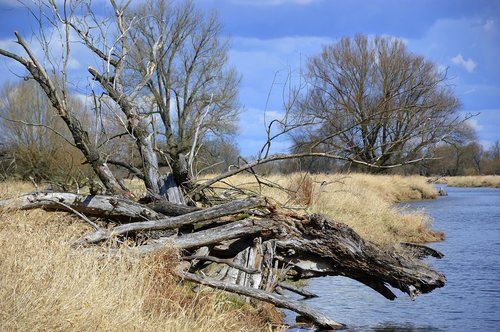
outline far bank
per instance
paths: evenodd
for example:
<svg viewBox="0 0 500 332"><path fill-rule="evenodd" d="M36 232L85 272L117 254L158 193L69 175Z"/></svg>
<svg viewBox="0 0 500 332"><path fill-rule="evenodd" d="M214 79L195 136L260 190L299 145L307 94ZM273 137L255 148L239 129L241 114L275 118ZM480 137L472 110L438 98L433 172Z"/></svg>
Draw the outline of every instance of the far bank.
<svg viewBox="0 0 500 332"><path fill-rule="evenodd" d="M438 191L425 177L417 176L355 174L317 174L296 173L285 175L272 175L261 180L259 184L253 175L240 175L229 178L224 185L218 185L221 196L231 191L231 186L235 186L258 192L275 200L286 208L297 210L302 210L306 213L318 213L339 222L346 223L367 240L384 245L392 245L399 242L413 242L420 243L440 241L444 239L444 233L432 229L432 221L424 212L409 212L395 206L395 203L415 200L432 199L438 197Z"/></svg>

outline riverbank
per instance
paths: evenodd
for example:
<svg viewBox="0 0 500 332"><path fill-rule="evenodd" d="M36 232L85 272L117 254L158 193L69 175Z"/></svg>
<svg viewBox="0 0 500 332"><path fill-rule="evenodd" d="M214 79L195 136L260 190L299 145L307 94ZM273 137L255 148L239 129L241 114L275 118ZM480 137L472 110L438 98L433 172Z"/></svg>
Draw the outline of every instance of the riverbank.
<svg viewBox="0 0 500 332"><path fill-rule="evenodd" d="M305 212L322 214L333 220L348 224L365 239L384 246L400 242L416 242L421 243L439 241L443 240L445 234L433 230L430 218L423 212L408 212L394 206L395 203L414 200L431 199L438 197L438 191L421 176L378 175L356 174L343 175L339 174L316 174L312 175L297 173L289 175L274 175L268 178L272 186L259 186L254 177L247 175L235 176L225 181L229 184L257 191L261 189L263 194L274 199L279 203L294 209L305 207Z"/></svg>
<svg viewBox="0 0 500 332"><path fill-rule="evenodd" d="M47 212L41 210L0 212L0 299L0 331L204 331L261 331L270 330L270 322L280 322L281 316L267 304L253 306L224 293L203 288L201 292L192 292L192 285L180 286L169 272L179 265L177 251L171 248L159 254L140 261L124 255L118 258L103 256L97 260L95 254L71 248L72 243L92 230L88 225L64 213ZM33 190L31 184L16 182L0 182L0 198Z"/></svg>
<svg viewBox="0 0 500 332"><path fill-rule="evenodd" d="M404 297L400 297L394 301L388 301L367 287L362 287L358 282L341 277L319 278L308 281L308 290L319 296L307 301L309 305L320 308L332 318L336 318L349 327L348 332L371 331L399 332L448 331L497 331L500 324L500 296L497 285L500 285L500 224L500 210L498 206L500 199L500 190L492 188L463 188L451 187L447 188L449 196L435 200L415 201L404 204L411 210L425 210L435 221L436 227L445 232L447 237L446 241L430 244L431 247L445 254L443 259L429 259L428 262L447 277L449 281L444 288L422 295L414 301Z"/></svg>
<svg viewBox="0 0 500 332"><path fill-rule="evenodd" d="M56 330L191 331L267 331L282 318L275 310L264 304L252 305L223 293L204 288L199 292L193 292L191 285L180 286L168 271L177 268L179 262L177 252L171 248L157 255L138 261L124 255L119 258L103 256L97 261L94 253L71 249L71 244L85 234L91 233L91 228L79 220L64 213L47 212L40 210L0 212L0 298L0 330ZM318 175L294 174L285 176L273 176L269 179L276 187L263 186L262 193L291 208L324 214L333 220L347 223L366 239L384 245L402 241L413 242L436 241L442 238L442 233L431 231L429 218L423 213L404 213L393 206L395 202L433 198L438 194L422 177L372 176L359 174L345 175ZM3 182L0 186L0 199L33 190L31 183ZM236 176L227 181L257 191L259 187L252 176Z"/></svg>
<svg viewBox="0 0 500 332"><path fill-rule="evenodd" d="M500 176L496 175L489 175L485 176L464 176L444 177L437 179L430 178L430 180L436 183L442 184L446 184L451 187L479 187L500 188Z"/></svg>

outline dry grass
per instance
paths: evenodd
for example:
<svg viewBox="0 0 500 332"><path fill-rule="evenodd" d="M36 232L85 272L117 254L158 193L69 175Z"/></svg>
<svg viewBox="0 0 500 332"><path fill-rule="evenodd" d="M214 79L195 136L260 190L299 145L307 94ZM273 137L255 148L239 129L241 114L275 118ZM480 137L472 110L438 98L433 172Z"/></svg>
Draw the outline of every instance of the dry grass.
<svg viewBox="0 0 500 332"><path fill-rule="evenodd" d="M0 211L0 331L211 331L256 331L271 330L267 322L280 320L268 306L262 305L255 307L221 293L203 288L201 292L193 293L189 287L179 285L171 273L178 263L176 251L171 248L142 260L124 255L98 258L95 253L71 248L71 243L81 236L91 231L87 225L65 214L35 210L33 211ZM269 179L289 191L263 187L263 194L290 206L307 205L309 211L322 213L335 220L347 223L364 237L380 244L391 244L398 241L418 242L440 240L440 234L430 231L428 217L420 213L405 214L392 206L393 202L433 197L437 194L423 178L413 177L350 175L313 175L295 174L290 176L274 176ZM0 198L32 190L31 184L19 182L0 183ZM229 182L258 190L255 181L249 175L230 178Z"/></svg>
<svg viewBox="0 0 500 332"><path fill-rule="evenodd" d="M452 187L481 187L500 188L500 176L496 175L490 175L486 176L460 176L441 178L438 183L444 183Z"/></svg>
<svg viewBox="0 0 500 332"><path fill-rule="evenodd" d="M177 252L173 249L166 249L163 253L140 260L126 255L97 258L96 253L71 248L71 243L82 235L91 231L85 224L63 213L48 213L40 210L30 211L12 211L0 213L0 331L248 331L270 330L265 321L267 310L261 306L257 308L234 300L221 292L216 292L203 288L201 292L193 293L188 286L180 286L170 272L177 267ZM0 198L19 192L33 190L27 183L0 183Z"/></svg>
<svg viewBox="0 0 500 332"><path fill-rule="evenodd" d="M346 223L366 239L382 245L391 245L396 242L426 242L439 241L443 239L443 233L431 231L431 221L426 214L417 212L409 213L398 208L394 207L394 203L411 200L435 198L438 192L423 177L413 176L409 177L397 176L355 174L347 175L317 175L293 174L285 176L273 176L268 179L273 183L288 189L288 192L274 188L262 187L262 194L290 207L306 206L308 212L320 213L336 221ZM228 183L257 191L259 187L251 176L240 175L228 179Z"/></svg>

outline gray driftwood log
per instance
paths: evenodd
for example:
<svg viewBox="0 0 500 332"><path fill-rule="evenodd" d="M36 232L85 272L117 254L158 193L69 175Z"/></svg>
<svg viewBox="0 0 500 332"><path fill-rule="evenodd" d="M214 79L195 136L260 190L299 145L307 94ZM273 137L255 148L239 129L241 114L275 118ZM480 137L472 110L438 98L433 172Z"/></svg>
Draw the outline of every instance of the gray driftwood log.
<svg viewBox="0 0 500 332"><path fill-rule="evenodd" d="M62 192L34 192L11 198L0 201L0 208L29 209L41 208L47 210L52 210L73 212L64 205L70 206L73 209L88 216L100 217L123 222L154 220L164 217L164 216L145 205L126 199L113 196L97 195L85 195Z"/></svg>
<svg viewBox="0 0 500 332"><path fill-rule="evenodd" d="M88 246L116 237L145 236L147 241L128 249L134 253L143 255L160 251L167 246L176 246L182 253L182 259L192 264L179 275L184 279L271 303L278 307L295 311L321 328L339 329L345 326L300 302L278 294L284 289L309 297L315 295L286 284L285 279L302 279L324 276L345 276L356 280L375 290L390 301L396 297L389 287L401 290L413 298L422 293L444 286L447 278L418 259L428 255L440 258L442 254L423 245L402 244L399 250L384 250L373 244L365 241L347 225L330 221L318 215L308 215L304 216L279 212L264 199L252 197L202 209L182 207L168 204L176 216L168 217L154 210L154 204L149 206L129 200L106 196L91 196L63 193L31 193L0 202L0 208L43 208L49 210L61 210L74 213L94 227L95 231L82 239L79 243ZM89 218L94 217L125 222L110 229L100 226ZM169 230L171 236L148 239L148 233Z"/></svg>
<svg viewBox="0 0 500 332"><path fill-rule="evenodd" d="M345 328L345 325L332 320L321 312L306 305L300 301L291 299L281 295L271 293L258 289L244 287L209 278L205 278L191 273L183 273L179 276L184 279L202 284L213 288L220 289L257 299L263 301L271 303L278 307L288 309L296 312L316 323L317 326L321 328L332 329L341 329Z"/></svg>

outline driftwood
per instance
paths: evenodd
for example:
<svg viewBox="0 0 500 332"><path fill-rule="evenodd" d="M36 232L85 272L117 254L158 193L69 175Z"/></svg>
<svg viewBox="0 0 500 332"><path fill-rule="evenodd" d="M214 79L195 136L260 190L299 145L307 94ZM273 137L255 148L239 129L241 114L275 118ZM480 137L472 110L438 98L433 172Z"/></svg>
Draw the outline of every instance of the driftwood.
<svg viewBox="0 0 500 332"><path fill-rule="evenodd" d="M183 279L195 282L215 288L224 290L238 294L251 297L259 300L271 303L281 308L285 308L296 312L316 323L317 326L321 328L334 329L342 329L346 326L331 319L319 311L311 308L300 301L290 299L281 295L274 294L258 289L254 289L226 283L221 281L201 277L201 276L190 273L184 273L180 274Z"/></svg>
<svg viewBox="0 0 500 332"><path fill-rule="evenodd" d="M130 223L118 226L111 230L101 229L90 235L85 239L89 243L94 243L111 238L113 236L134 233L141 231L157 231L176 228L195 223L222 217L237 213L256 206L264 204L259 199L255 198L250 198L246 200L233 201L225 204L202 210L193 212L175 217L161 219L141 222Z"/></svg>
<svg viewBox="0 0 500 332"><path fill-rule="evenodd" d="M192 212L200 210L200 208L183 205L172 203L166 200L157 201L153 202L147 204L147 206L153 210L166 216L178 216L186 214Z"/></svg>
<svg viewBox="0 0 500 332"><path fill-rule="evenodd" d="M140 221L160 219L163 215L146 206L127 199L112 196L96 195L83 195L71 193L49 192L35 192L0 201L0 208L29 209L42 208L46 210L52 210L72 212L73 211L58 203L63 203L70 206L73 209L88 216L100 217L123 222Z"/></svg>
<svg viewBox="0 0 500 332"><path fill-rule="evenodd" d="M405 247L415 254L417 257L421 258L430 257L428 256L434 257L440 259L444 257L444 254L439 251L421 244L409 243L404 242L399 244Z"/></svg>
<svg viewBox="0 0 500 332"><path fill-rule="evenodd" d="M206 208L180 207L170 203L154 202L147 205L107 196L89 196L64 193L32 193L0 202L0 208L12 207L26 209L38 207L50 210L61 210L75 213L94 227L95 232L84 237L78 244L88 246L116 237L146 236L145 243L129 248L132 253L143 255L159 251L168 245L174 245L182 251L182 259L192 263L179 275L184 279L271 303L280 308L287 308L298 313L314 324L323 328L337 329L345 327L321 313L283 295L283 288L308 298L315 295L286 283L285 279L297 280L323 276L345 276L356 280L372 288L388 299L396 298L390 286L406 293L412 298L444 285L447 279L418 259L429 255L440 258L442 254L426 246L414 244L401 244L400 249L383 250L375 245L365 241L347 225L330 221L318 215L298 215L281 213L264 199L252 197ZM110 229L101 227L89 219L93 217L125 222ZM167 217L156 211L155 204L167 206L177 216ZM169 230L171 235L158 238L147 237L150 232ZM203 274L195 274L202 269Z"/></svg>

